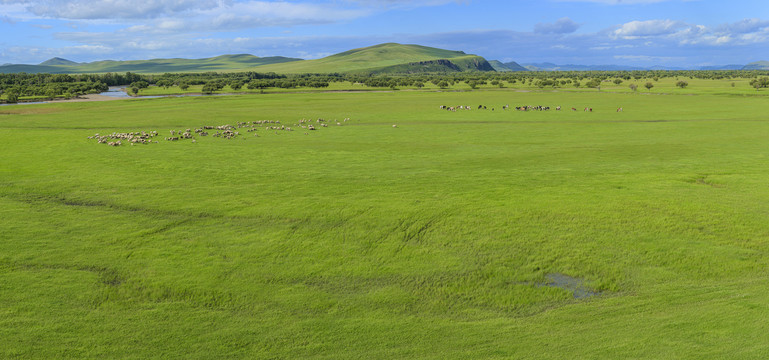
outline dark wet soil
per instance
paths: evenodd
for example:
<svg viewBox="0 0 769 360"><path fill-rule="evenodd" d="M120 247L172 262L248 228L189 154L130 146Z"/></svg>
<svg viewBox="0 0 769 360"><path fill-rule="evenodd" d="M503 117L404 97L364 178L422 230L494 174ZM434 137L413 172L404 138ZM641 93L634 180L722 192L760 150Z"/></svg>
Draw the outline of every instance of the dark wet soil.
<svg viewBox="0 0 769 360"><path fill-rule="evenodd" d="M547 281L544 286L561 288L572 293L575 299L583 299L599 295L601 294L585 286L583 280L566 275L557 273L552 273L545 276Z"/></svg>

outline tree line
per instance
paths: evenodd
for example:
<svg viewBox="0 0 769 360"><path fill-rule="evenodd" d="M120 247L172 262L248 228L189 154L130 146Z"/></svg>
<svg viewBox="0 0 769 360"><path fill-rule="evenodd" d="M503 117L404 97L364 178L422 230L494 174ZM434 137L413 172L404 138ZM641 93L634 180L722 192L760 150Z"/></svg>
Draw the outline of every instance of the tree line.
<svg viewBox="0 0 769 360"><path fill-rule="evenodd" d="M600 88L601 84L608 81L618 85L626 81L647 80L645 87L649 89L655 85L649 80L658 81L663 78L714 79L752 79L750 85L757 89L769 87L769 71L761 70L674 71L651 70L647 71L565 71L543 72L476 72L397 74L336 73L326 74L285 74L250 72L226 72L146 74L125 73L85 74L30 74L26 73L0 74L0 95L4 94L5 102L16 102L22 97L29 99L42 99L66 98L107 91L109 86L127 86L134 94L150 86L168 87L177 86L185 91L191 86L202 85L202 93L213 93L227 86L236 91L243 88L261 90L272 88L290 89L303 87L324 88L335 82L345 82L366 87L387 88L411 87L420 88L430 83L441 88L447 88L463 82L473 89L481 85L503 86L517 83L540 88L577 87ZM682 88L688 86L687 80L680 80L675 84Z"/></svg>

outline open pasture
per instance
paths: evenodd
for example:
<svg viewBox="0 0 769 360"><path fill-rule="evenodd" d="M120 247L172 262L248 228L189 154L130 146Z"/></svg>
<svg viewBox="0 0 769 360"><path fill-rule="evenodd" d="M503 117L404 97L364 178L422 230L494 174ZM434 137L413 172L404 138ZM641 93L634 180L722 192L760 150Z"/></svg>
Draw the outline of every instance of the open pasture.
<svg viewBox="0 0 769 360"><path fill-rule="evenodd" d="M0 107L0 357L7 358L544 358L761 358L769 354L769 220L769 102L764 96L634 94L605 92L523 92L499 89L468 92L311 93L153 99ZM273 119L296 129L290 132L261 129L229 140L211 137L114 147L87 138L95 133L157 131L164 138L172 130ZM300 119L351 120L310 131L294 127ZM575 288L552 286L554 277L563 276L594 296L575 299ZM502 111L505 105L562 106L563 111ZM439 109L440 105L470 105L474 110L451 112Z"/></svg>

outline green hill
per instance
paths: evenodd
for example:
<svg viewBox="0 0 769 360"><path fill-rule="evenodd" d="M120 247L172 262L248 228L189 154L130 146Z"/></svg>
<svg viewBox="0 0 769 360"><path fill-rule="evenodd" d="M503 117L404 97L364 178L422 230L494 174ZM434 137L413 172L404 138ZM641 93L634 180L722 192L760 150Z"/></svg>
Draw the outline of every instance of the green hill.
<svg viewBox="0 0 769 360"><path fill-rule="evenodd" d="M483 58L479 56L466 54L461 51L453 51L417 45L408 45L392 43L387 43L378 45L351 50L320 59L299 61L290 63L275 64L260 66L254 70L262 72L291 73L334 73L338 72L353 73L408 73L433 72L486 71L494 71L493 67Z"/></svg>
<svg viewBox="0 0 769 360"><path fill-rule="evenodd" d="M53 66L60 65L78 65L78 63L66 59L55 57L53 58L48 60L44 62L40 63L40 65L48 66L53 65Z"/></svg>
<svg viewBox="0 0 769 360"><path fill-rule="evenodd" d="M62 73L69 73L60 66L39 65L17 64L7 64L0 66L0 73L23 73L21 72L30 73L49 73L53 74Z"/></svg>
<svg viewBox="0 0 769 360"><path fill-rule="evenodd" d="M492 67L497 71L501 72L516 71L530 71L515 62L503 63L497 60L488 61Z"/></svg>
<svg viewBox="0 0 769 360"><path fill-rule="evenodd" d="M769 70L769 61L757 61L748 64L743 67L742 70Z"/></svg>
<svg viewBox="0 0 769 360"><path fill-rule="evenodd" d="M194 59L180 59L182 58L120 61L107 60L88 63L76 63L65 59L55 58L49 60L38 65L32 65L16 64L0 66L0 73L14 73L18 72L37 73L96 73L119 72L152 73L180 72L233 71L244 71L259 66L269 64L299 61L300 59L277 56L273 57L258 57L247 54L237 54L235 55L224 55L210 58Z"/></svg>

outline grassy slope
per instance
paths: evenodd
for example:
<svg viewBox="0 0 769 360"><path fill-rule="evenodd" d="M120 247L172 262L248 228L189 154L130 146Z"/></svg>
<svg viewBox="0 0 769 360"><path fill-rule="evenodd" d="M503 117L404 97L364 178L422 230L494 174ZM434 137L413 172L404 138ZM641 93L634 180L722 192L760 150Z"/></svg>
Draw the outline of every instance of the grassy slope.
<svg viewBox="0 0 769 360"><path fill-rule="evenodd" d="M769 61L758 61L750 63L743 67L743 70L765 70L769 69Z"/></svg>
<svg viewBox="0 0 769 360"><path fill-rule="evenodd" d="M397 66L413 62L443 59L448 59L459 62L463 65L468 61L481 58L474 55L468 55L460 51L452 51L416 45L406 45L391 43L387 43L369 47L351 50L320 59L302 61L291 63L264 65L254 70L264 72L289 73L321 73L378 71L388 67Z"/></svg>
<svg viewBox="0 0 769 360"><path fill-rule="evenodd" d="M67 71L58 66L42 65L11 64L9 65L0 66L0 73L19 73L23 72L30 73L66 73Z"/></svg>
<svg viewBox="0 0 769 360"><path fill-rule="evenodd" d="M145 357L476 358L759 358L768 352L766 271L769 253L769 191L766 187L769 126L765 118L769 105L764 97L648 95L587 92L532 93L480 91L468 93L273 94L261 96L136 100L0 108L0 212L0 353L4 357ZM174 129L270 118L289 123L301 118L354 119L344 126L326 128L305 135L300 131L231 140L200 138L198 144L165 142L148 146L111 148L84 139L95 132ZM552 272L570 274L607 293L599 298L574 301L566 291L536 285ZM498 111L504 103L595 108L594 113ZM486 104L498 110L449 113L436 108L441 104Z"/></svg>
<svg viewBox="0 0 769 360"><path fill-rule="evenodd" d="M0 67L0 72L17 72L22 71L34 73L38 72L55 73L95 73L118 72L153 73L180 72L229 71L243 71L260 65L296 61L301 59L278 57L258 57L246 54L224 55L210 58L198 59L162 59L119 61L108 60L74 65L13 65Z"/></svg>

